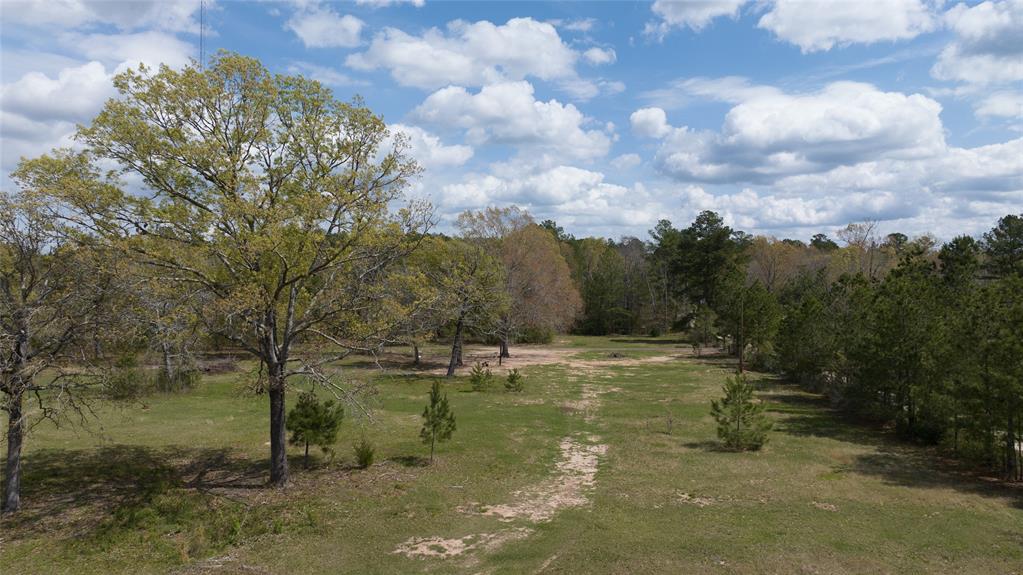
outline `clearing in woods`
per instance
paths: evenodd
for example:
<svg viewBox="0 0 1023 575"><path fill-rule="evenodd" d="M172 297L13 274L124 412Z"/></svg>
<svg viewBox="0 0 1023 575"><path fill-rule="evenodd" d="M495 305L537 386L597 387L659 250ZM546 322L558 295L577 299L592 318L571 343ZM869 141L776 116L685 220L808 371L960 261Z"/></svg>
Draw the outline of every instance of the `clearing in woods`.
<svg viewBox="0 0 1023 575"><path fill-rule="evenodd" d="M26 444L23 514L4 519L0 535L0 565L5 575L37 573L418 573L1023 573L1023 493L1019 488L959 471L929 451L896 442L883 432L844 422L819 397L762 377L759 394L777 425L760 453L720 452L709 408L732 364L723 357L694 357L687 344L670 338L567 338L550 346L512 348L513 358L498 369L493 349L467 348L466 365L487 360L496 376L489 392L472 393L464 373L444 382L459 428L429 466L417 434L428 389L445 360L445 348L427 349L428 364L414 371L396 353L376 361L349 362L348 376L378 383L373 422L350 415L343 425L336 458L303 471L300 456L293 459L294 483L286 492L265 489L266 398L246 395L241 383L250 371L212 374L190 393L149 397L144 407L99 406L105 415L90 429L38 427ZM376 446L377 463L365 471L354 468L350 445L364 434ZM505 368L519 368L527 382L524 393L505 393L502 383Z"/></svg>

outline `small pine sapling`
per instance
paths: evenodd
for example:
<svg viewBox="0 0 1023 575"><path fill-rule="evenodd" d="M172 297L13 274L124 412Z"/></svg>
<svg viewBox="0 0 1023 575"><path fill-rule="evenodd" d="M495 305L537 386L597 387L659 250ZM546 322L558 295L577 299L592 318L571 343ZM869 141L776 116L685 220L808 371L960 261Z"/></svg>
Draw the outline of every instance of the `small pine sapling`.
<svg viewBox="0 0 1023 575"><path fill-rule="evenodd" d="M523 376L519 373L517 369L513 369L509 371L505 384L506 391L513 392L522 392L524 388Z"/></svg>
<svg viewBox="0 0 1023 575"><path fill-rule="evenodd" d="M490 369L479 362L477 362L473 367L470 374L470 381L473 391L481 392L486 390L490 385L492 378L492 373Z"/></svg>
<svg viewBox="0 0 1023 575"><path fill-rule="evenodd" d="M727 379L723 388L725 396L720 400L712 401L711 413L718 424L717 434L729 449L740 450L759 450L767 440L767 433L773 426L764 413L764 404L754 399L754 386L744 374L738 374Z"/></svg>
<svg viewBox="0 0 1023 575"><path fill-rule="evenodd" d="M434 382L429 397L429 402L423 413L424 424L419 435L424 443L430 445L430 461L432 464L436 443L448 440L456 428L454 416L450 409L446 393L441 395L439 382Z"/></svg>
<svg viewBox="0 0 1023 575"><path fill-rule="evenodd" d="M331 399L321 403L314 394L310 392L301 394L295 407L289 412L286 422L286 429L292 433L289 442L294 445L304 445L304 464L307 469L309 465L309 445L319 446L325 455L334 453L332 447L336 440L339 427L343 420L344 412L343 407Z"/></svg>

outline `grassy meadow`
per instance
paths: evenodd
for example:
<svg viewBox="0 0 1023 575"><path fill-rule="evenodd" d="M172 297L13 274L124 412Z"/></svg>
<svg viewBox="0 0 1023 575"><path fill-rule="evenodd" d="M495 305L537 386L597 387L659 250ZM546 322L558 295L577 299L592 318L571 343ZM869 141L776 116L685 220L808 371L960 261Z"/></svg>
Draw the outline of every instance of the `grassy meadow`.
<svg viewBox="0 0 1023 575"><path fill-rule="evenodd" d="M1023 573L1023 489L962 471L927 450L895 441L886 431L844 421L820 397L763 376L757 384L775 427L760 453L722 452L708 408L733 364L722 356L693 357L688 345L672 338L592 338L572 336L545 347L513 347L510 365L525 375L525 392L507 393L498 370L488 392L471 392L466 374L448 380L427 371L351 363L347 376L376 384L370 419L348 411L332 460L316 452L311 469L303 469L300 447L291 448L293 484L284 492L265 488L268 451L268 399L245 391L254 366L242 363L239 371L209 375L192 391L146 397L143 406L97 405L97 417L85 426L38 425L26 440L23 510L0 525L0 563L3 574L193 573L493 573L810 573ZM440 444L433 465L418 435L429 386L439 378L448 396L459 427L450 442ZM367 469L355 468L352 444L364 436L376 446L376 462ZM439 366L445 350L437 346L426 353Z"/></svg>

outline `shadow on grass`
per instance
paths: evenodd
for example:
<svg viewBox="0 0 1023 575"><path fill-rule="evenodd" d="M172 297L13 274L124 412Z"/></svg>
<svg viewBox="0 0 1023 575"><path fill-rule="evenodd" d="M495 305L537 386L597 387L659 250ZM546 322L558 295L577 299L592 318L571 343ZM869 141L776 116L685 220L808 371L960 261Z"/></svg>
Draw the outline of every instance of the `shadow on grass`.
<svg viewBox="0 0 1023 575"><path fill-rule="evenodd" d="M858 455L851 463L835 467L835 471L850 472L877 477L887 484L918 488L941 488L1005 499L1014 507L1023 509L1023 484L1003 482L955 460L943 457L934 449L904 442L873 422L851 418L832 408L825 397L807 392L792 384L772 381L761 396L768 402L767 411L781 416L775 427L775 431L801 436L822 437L872 447L872 452Z"/></svg>
<svg viewBox="0 0 1023 575"><path fill-rule="evenodd" d="M718 441L707 440L703 441L688 442L683 444L684 448L698 450L709 452L718 452L723 453L732 451L725 448L724 444Z"/></svg>
<svg viewBox="0 0 1023 575"><path fill-rule="evenodd" d="M56 528L80 534L88 531L116 512L127 512L148 507L162 495L178 488L205 494L217 490L261 489L266 485L264 470L268 462L232 459L225 449L193 449L180 447L154 448L129 445L118 445L85 450L50 449L31 452L25 456L21 495L23 507L18 513L4 516L5 528L15 533L47 533Z"/></svg>
<svg viewBox="0 0 1023 575"><path fill-rule="evenodd" d="M398 456L387 459L388 461L392 461L404 467L426 467L430 465L430 458L413 455L407 455L405 456Z"/></svg>
<svg viewBox="0 0 1023 575"><path fill-rule="evenodd" d="M662 339L640 338L610 338L609 342L620 343L647 344L652 345L688 345L689 341L685 339Z"/></svg>

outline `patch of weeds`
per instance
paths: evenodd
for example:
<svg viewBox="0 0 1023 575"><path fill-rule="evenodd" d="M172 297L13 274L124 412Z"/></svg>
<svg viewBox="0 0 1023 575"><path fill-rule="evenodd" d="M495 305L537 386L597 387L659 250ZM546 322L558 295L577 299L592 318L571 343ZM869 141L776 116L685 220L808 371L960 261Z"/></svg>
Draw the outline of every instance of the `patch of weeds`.
<svg viewBox="0 0 1023 575"><path fill-rule="evenodd" d="M74 539L71 544L72 550L79 554L86 555L118 549L135 549L137 554L151 558L158 557L165 563L182 563L212 555L259 535L284 532L288 521L275 506L251 506L221 497L177 488L169 488L138 504L121 506L89 535Z"/></svg>

